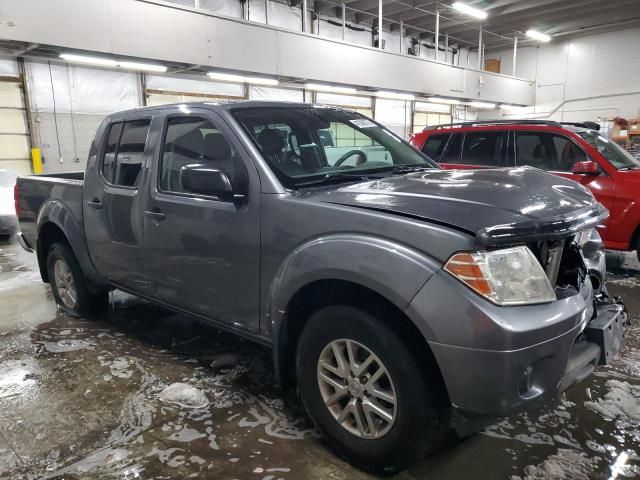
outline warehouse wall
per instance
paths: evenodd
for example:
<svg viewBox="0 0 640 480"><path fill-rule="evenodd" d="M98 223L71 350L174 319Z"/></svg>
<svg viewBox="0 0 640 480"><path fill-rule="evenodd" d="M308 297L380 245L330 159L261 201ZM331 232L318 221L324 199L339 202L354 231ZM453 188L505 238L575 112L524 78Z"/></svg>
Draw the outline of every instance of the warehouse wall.
<svg viewBox="0 0 640 480"><path fill-rule="evenodd" d="M425 95L440 95L496 102L532 104L534 85L525 80L448 65L359 44L339 41L309 32L302 34L293 30L222 16L206 11L153 0L95 0L91 2L80 0L65 0L66 9L61 9L47 0L32 0L28 3L0 0L0 8L6 21L0 23L0 35L7 40L28 42L65 48L83 47L86 51L170 62L182 62L213 68L221 68L263 75L309 79L319 82L335 82L338 77L342 83L373 89L397 89ZM99 34L95 31L94 18L102 18L104 22ZM65 11L74 11L74 22L68 22ZM41 12L37 17L31 14L34 8ZM145 22L135 22L135 18L145 18ZM65 28L49 28L55 25Z"/></svg>
<svg viewBox="0 0 640 480"><path fill-rule="evenodd" d="M640 116L640 57L638 50L639 28L588 36L562 41L556 41L537 47L528 47L517 50L516 75L536 81L535 107L513 113L502 112L506 116L514 118L528 116L568 121L595 120L599 117L609 119L614 117L635 118ZM512 50L485 55L486 58L500 58L502 73L512 73Z"/></svg>

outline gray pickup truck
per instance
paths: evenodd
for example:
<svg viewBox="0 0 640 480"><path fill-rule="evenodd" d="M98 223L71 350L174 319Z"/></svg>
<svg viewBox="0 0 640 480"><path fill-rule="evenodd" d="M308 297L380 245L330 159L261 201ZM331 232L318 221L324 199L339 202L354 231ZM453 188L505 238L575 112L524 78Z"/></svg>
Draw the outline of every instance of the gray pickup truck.
<svg viewBox="0 0 640 480"><path fill-rule="evenodd" d="M533 408L588 376L598 364L608 363L620 348L627 315L622 305L606 296L604 254L596 227L608 213L582 185L532 169L444 170L389 130L360 114L332 107L303 104L246 102L233 104L199 103L142 108L110 115L98 128L84 173L19 177L16 199L23 247L36 251L43 281L50 283L60 310L74 316L108 304L108 290L117 288L199 318L272 348L276 376L283 386L296 386L309 416L338 453L356 464L375 471L396 471L437 448L451 427L462 431L477 420L505 416Z"/></svg>

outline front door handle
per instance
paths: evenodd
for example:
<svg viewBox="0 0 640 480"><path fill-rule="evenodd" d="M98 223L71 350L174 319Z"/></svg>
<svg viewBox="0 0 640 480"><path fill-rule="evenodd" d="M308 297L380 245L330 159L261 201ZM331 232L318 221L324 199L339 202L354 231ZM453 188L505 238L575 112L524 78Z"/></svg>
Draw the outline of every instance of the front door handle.
<svg viewBox="0 0 640 480"><path fill-rule="evenodd" d="M166 216L163 212L159 211L151 210L146 210L145 212L144 210L144 215L155 220L160 221L165 220Z"/></svg>
<svg viewBox="0 0 640 480"><path fill-rule="evenodd" d="M92 201L88 201L87 204L88 206L97 210L101 209L103 208L103 204L97 199L93 199Z"/></svg>

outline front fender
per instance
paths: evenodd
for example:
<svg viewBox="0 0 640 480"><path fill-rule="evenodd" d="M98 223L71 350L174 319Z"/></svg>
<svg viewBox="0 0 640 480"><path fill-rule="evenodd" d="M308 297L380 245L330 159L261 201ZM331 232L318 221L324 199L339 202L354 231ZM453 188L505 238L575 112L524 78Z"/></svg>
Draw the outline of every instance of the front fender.
<svg viewBox="0 0 640 480"><path fill-rule="evenodd" d="M398 243L366 235L340 234L313 239L298 247L283 261L274 278L270 294L270 307L271 325L275 326L274 319L278 317L278 312L284 312L289 301L297 291L309 283L320 280L340 280L349 281L366 287L378 293L403 310L435 271L441 267L439 262L417 251Z"/></svg>
<svg viewBox="0 0 640 480"><path fill-rule="evenodd" d="M441 266L438 261L404 245L368 235L348 234L337 234L313 239L299 246L283 261L273 280L269 297L269 320L264 334L272 339L277 372L281 352L287 349L287 337L283 335L287 306L295 294L305 286L319 280L343 280L363 286L379 294L402 310L406 308L420 289Z"/></svg>
<svg viewBox="0 0 640 480"><path fill-rule="evenodd" d="M40 209L36 221L36 230L37 234L36 243L36 249L42 278L46 281L46 258L47 252L43 251L41 233L43 228L48 224L53 224L59 228L65 236L84 273L94 286L105 286L104 280L95 269L89 257L86 245L86 240L82 218L82 211L76 212L68 205L64 202L58 199L50 199L45 202Z"/></svg>

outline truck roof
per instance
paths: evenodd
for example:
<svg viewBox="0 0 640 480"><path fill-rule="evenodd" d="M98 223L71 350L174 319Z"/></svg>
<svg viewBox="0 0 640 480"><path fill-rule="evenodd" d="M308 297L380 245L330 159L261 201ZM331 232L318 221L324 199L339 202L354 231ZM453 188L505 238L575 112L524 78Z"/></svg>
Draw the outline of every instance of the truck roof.
<svg viewBox="0 0 640 480"><path fill-rule="evenodd" d="M134 113L139 114L142 112L150 112L183 106L205 108L213 110L228 110L234 108L278 108L301 107L319 107L324 105L299 102L275 101L258 101L254 100L242 101L215 101L210 101L184 102L159 105L141 107L115 112L107 116L109 117L116 116L122 116ZM331 108L346 110L351 110L335 106L331 105Z"/></svg>

